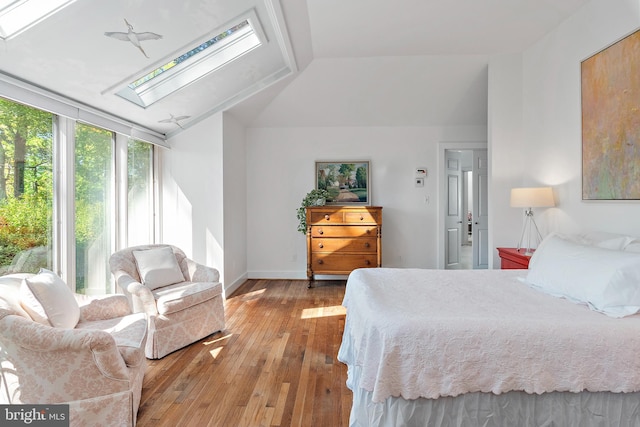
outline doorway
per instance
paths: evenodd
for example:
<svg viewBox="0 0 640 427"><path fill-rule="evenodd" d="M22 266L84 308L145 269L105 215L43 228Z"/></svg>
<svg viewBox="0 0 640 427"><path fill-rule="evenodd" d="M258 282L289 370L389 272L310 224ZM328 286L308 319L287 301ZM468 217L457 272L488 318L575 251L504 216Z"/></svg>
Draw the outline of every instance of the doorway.
<svg viewBox="0 0 640 427"><path fill-rule="evenodd" d="M445 196L441 198L442 228L441 254L443 254L443 265L445 269L488 269L488 238L487 179L488 173L486 148L445 148L443 154L443 178L440 190Z"/></svg>

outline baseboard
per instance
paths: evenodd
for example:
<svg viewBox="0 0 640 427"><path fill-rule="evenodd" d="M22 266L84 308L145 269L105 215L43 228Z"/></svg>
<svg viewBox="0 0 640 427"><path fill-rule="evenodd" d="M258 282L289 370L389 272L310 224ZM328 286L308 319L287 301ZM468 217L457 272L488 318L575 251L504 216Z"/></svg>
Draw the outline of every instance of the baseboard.
<svg viewBox="0 0 640 427"><path fill-rule="evenodd" d="M271 279L294 280L307 280L306 272L296 271L248 271L248 279Z"/></svg>
<svg viewBox="0 0 640 427"><path fill-rule="evenodd" d="M294 271L251 271L247 274L249 279L258 279L291 280L308 280L306 272ZM313 280L346 280L349 275L316 275Z"/></svg>
<svg viewBox="0 0 640 427"><path fill-rule="evenodd" d="M245 273L230 284L224 287L225 295L226 296L232 295L248 278L248 275Z"/></svg>

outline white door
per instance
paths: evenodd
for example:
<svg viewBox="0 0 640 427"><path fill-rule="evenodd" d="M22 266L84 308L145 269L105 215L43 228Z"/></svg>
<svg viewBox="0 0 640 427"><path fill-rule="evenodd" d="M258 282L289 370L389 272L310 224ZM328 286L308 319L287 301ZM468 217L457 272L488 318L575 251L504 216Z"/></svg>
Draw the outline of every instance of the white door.
<svg viewBox="0 0 640 427"><path fill-rule="evenodd" d="M460 269L460 261L463 225L462 218L462 184L461 153L450 150L445 150L445 157L446 179L445 184L447 193L445 223L445 269Z"/></svg>
<svg viewBox="0 0 640 427"><path fill-rule="evenodd" d="M487 193L488 185L487 181L488 177L487 154L487 150L474 150L473 153L473 200L472 237L473 269L487 269L489 264L488 225L488 197Z"/></svg>

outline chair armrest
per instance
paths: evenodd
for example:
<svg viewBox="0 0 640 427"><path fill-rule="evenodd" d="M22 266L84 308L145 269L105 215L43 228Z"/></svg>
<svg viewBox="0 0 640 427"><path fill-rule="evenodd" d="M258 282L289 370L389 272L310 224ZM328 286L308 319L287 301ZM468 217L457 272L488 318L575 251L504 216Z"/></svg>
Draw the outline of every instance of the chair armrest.
<svg viewBox="0 0 640 427"><path fill-rule="evenodd" d="M133 312L136 313L143 312L149 315L158 315L155 299L150 289L143 285L123 270L119 270L113 273L117 284L123 291L123 292L130 300Z"/></svg>
<svg viewBox="0 0 640 427"><path fill-rule="evenodd" d="M118 317L122 317L132 313L130 305L126 296L117 294L111 295L89 296L90 295L75 294L76 299L80 307L80 321L91 321L111 319Z"/></svg>
<svg viewBox="0 0 640 427"><path fill-rule="evenodd" d="M20 362L27 366L43 366L45 370L49 364L54 363L53 359L47 363L48 358L59 360L67 359L72 362L74 366L94 366L106 379L120 381L129 379L126 365L118 350L114 339L108 332L96 330L68 329L49 327L16 315L9 315L0 320L0 333L10 344L8 351L15 350L20 356Z"/></svg>
<svg viewBox="0 0 640 427"><path fill-rule="evenodd" d="M196 282L219 282L220 275L218 270L212 267L207 266L196 262L192 260L187 258L185 260L187 264L189 275L189 281Z"/></svg>

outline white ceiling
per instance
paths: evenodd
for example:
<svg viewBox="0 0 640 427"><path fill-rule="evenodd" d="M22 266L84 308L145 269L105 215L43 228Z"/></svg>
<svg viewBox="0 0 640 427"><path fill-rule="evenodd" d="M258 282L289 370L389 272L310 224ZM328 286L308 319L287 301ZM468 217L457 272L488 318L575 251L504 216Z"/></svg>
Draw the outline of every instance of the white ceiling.
<svg viewBox="0 0 640 427"><path fill-rule="evenodd" d="M482 54L486 55L521 51L540 38L573 13L589 0L358 0L308 0L314 57L360 57L383 56Z"/></svg>
<svg viewBox="0 0 640 427"><path fill-rule="evenodd" d="M78 0L54 16L14 38L0 44L0 71L56 93L164 134L172 135L181 130L176 124L160 122L172 116L191 116L180 124L185 128L213 113L234 106L234 113L248 122L257 116L316 59L320 61L312 73L331 73L323 68L323 59L401 57L405 59L384 58L384 66L391 70L398 61L402 65L412 61L429 64L436 56L470 55L475 65L477 56L522 51L573 13L587 0L308 0ZM135 77L172 59L195 41L251 8L255 8L269 43L223 69L144 109L120 98L113 93ZM163 39L142 42L149 59L129 43L105 37L106 31L126 31L125 18L137 32L149 31L161 34ZM445 86L421 88L421 95L429 98L428 90L445 91L456 86L453 77ZM477 78L477 67L475 76L458 76L464 83ZM350 64L355 73L363 73L360 64ZM365 99L355 107L362 109L367 105ZM393 91L393 86L388 86L378 90ZM363 84L376 86L365 78ZM405 86L400 74L396 80ZM413 80L410 85L421 85Z"/></svg>
<svg viewBox="0 0 640 427"><path fill-rule="evenodd" d="M304 9L289 14L291 5L304 2L292 0L283 0L283 7L301 73L283 89L266 92L232 108L231 112L255 127L428 126L486 126L488 106L488 63L491 55L521 52L555 28L589 0L306 0L309 32L300 31ZM300 52L310 52L310 63L301 60Z"/></svg>

